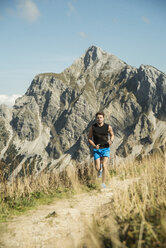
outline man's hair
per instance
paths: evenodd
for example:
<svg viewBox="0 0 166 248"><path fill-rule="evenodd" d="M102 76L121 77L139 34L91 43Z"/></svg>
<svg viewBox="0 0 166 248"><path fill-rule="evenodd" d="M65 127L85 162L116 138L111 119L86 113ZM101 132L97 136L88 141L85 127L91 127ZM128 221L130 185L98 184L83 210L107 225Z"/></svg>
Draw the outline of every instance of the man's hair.
<svg viewBox="0 0 166 248"><path fill-rule="evenodd" d="M104 118L104 112L100 111L96 113L96 118L98 115L102 115Z"/></svg>

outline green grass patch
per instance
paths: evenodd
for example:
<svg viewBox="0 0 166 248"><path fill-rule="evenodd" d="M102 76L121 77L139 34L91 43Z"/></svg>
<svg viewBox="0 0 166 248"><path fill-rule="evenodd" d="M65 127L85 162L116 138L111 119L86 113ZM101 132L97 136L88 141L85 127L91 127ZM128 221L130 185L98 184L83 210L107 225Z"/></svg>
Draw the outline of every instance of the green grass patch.
<svg viewBox="0 0 166 248"><path fill-rule="evenodd" d="M9 220L12 216L20 215L28 211L29 210L33 209L40 205L43 205L50 204L56 200L69 198L75 194L74 190L66 188L59 188L54 191L46 192L48 193L42 192L34 192L27 196L23 196L15 198L14 197L12 198L8 197L3 200L0 201L0 222L4 222Z"/></svg>
<svg viewBox="0 0 166 248"><path fill-rule="evenodd" d="M111 177L117 176L117 170L115 169L111 169L110 168L109 173Z"/></svg>
<svg viewBox="0 0 166 248"><path fill-rule="evenodd" d="M56 189L57 190L46 192L48 193L38 191L34 192L27 196L23 196L15 198L7 197L3 199L5 200L0 200L0 223L4 222L9 221L12 217L21 215L25 213L30 210L35 209L39 206L42 205L47 205L52 203L57 200L63 199L67 199L78 193L73 189L60 187ZM96 183L90 183L86 186L83 185L81 187L80 185L80 189L79 193L89 192L98 190L99 192L99 185Z"/></svg>
<svg viewBox="0 0 166 248"><path fill-rule="evenodd" d="M87 187L87 191L91 191L95 190L99 191L101 187L100 187L99 183L88 183Z"/></svg>

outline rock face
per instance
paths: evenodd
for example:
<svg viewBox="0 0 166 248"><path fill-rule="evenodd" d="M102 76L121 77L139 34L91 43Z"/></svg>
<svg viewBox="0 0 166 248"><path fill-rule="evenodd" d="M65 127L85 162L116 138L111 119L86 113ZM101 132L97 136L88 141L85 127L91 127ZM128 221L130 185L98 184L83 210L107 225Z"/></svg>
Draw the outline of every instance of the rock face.
<svg viewBox="0 0 166 248"><path fill-rule="evenodd" d="M7 146L8 142L8 141L10 138L10 130L9 132L10 128L9 121L11 120L12 116L12 110L10 109L5 105L0 105L0 151L1 151Z"/></svg>
<svg viewBox="0 0 166 248"><path fill-rule="evenodd" d="M40 74L35 77L27 91L23 97L17 99L12 111L3 106L0 107L0 149L1 153L0 158L9 168L8 178L23 173L26 169L30 172L35 171L40 171L46 168L51 169L63 168L76 162L81 162L90 159L90 148L87 141L87 136L89 128L94 121L96 112L102 109L105 113L105 122L109 123L113 128L115 135L115 141L112 147L111 155L113 162L119 162L124 159L140 155L147 154L157 148L163 150L166 142L166 75L162 72L151 66L141 65L138 69L128 65L113 55L107 53L98 47L92 46L77 60L68 68L59 74L53 73L46 73Z"/></svg>

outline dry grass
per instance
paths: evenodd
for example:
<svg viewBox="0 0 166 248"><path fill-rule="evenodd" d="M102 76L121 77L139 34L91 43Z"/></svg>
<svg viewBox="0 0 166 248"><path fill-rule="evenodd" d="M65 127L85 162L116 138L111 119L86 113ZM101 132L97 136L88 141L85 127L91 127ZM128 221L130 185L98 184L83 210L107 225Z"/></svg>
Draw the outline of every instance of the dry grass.
<svg viewBox="0 0 166 248"><path fill-rule="evenodd" d="M30 208L35 206L37 200L40 204L46 203L46 204L58 198L68 197L75 193L79 193L86 190L96 189L96 175L93 164L83 164L76 167L68 167L64 170L60 172L42 172L38 175L30 175L26 174L22 177L16 177L10 182L4 179L3 170L0 170L0 193L1 197L0 202L0 220L3 221L11 214L16 213L11 210L23 211Z"/></svg>
<svg viewBox="0 0 166 248"><path fill-rule="evenodd" d="M112 188L113 196L109 204L103 206L99 209L94 218L93 225L87 228L87 233L84 240L80 245L80 248L99 248L114 247L151 248L166 248L166 165L164 157L152 156L142 160L141 162L137 161L131 162L112 168L110 172L111 177L116 177L117 184L112 184ZM34 175L17 178L9 184L1 177L1 206L7 204L14 208L18 199L24 199L26 203L34 197L40 197L40 194L50 195L50 193L61 194L66 190L75 190L80 192L82 189L82 185L88 185L88 187L93 189L97 187L96 180L96 172L93 165L85 164L75 167L68 167L65 171L57 173L57 172L42 173L37 177ZM125 186L126 180L134 180L126 188Z"/></svg>
<svg viewBox="0 0 166 248"><path fill-rule="evenodd" d="M86 237L84 247L94 247L94 236L99 248L110 247L124 247L141 248L152 247L156 248L159 247L166 248L166 166L165 159L157 156L149 157L140 162L136 161L125 164L113 169L113 174L116 175L117 179L123 180L136 178L128 187L121 187L117 185L112 187L113 195L112 201L108 204L100 209L96 216L97 216L94 220L93 226L89 228Z"/></svg>

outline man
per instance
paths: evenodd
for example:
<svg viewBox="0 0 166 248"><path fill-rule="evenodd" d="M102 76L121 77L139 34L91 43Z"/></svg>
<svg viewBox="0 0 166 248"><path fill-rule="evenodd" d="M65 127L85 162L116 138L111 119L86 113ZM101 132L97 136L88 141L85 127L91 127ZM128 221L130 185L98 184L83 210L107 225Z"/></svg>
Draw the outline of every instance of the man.
<svg viewBox="0 0 166 248"><path fill-rule="evenodd" d="M98 176L101 177L102 174L102 187L105 188L106 188L105 182L107 173L108 173L107 168L107 163L108 159L110 156L110 145L112 145L114 138L114 134L111 126L105 123L104 122L104 113L102 112L97 112L96 115L96 120L97 122L93 125L91 127L89 131L88 139L89 143L93 146L93 152L95 164L95 167L98 172ZM108 135L110 135L110 139L108 139ZM102 167L101 169L101 165L102 163ZM103 169L103 174L102 172Z"/></svg>

